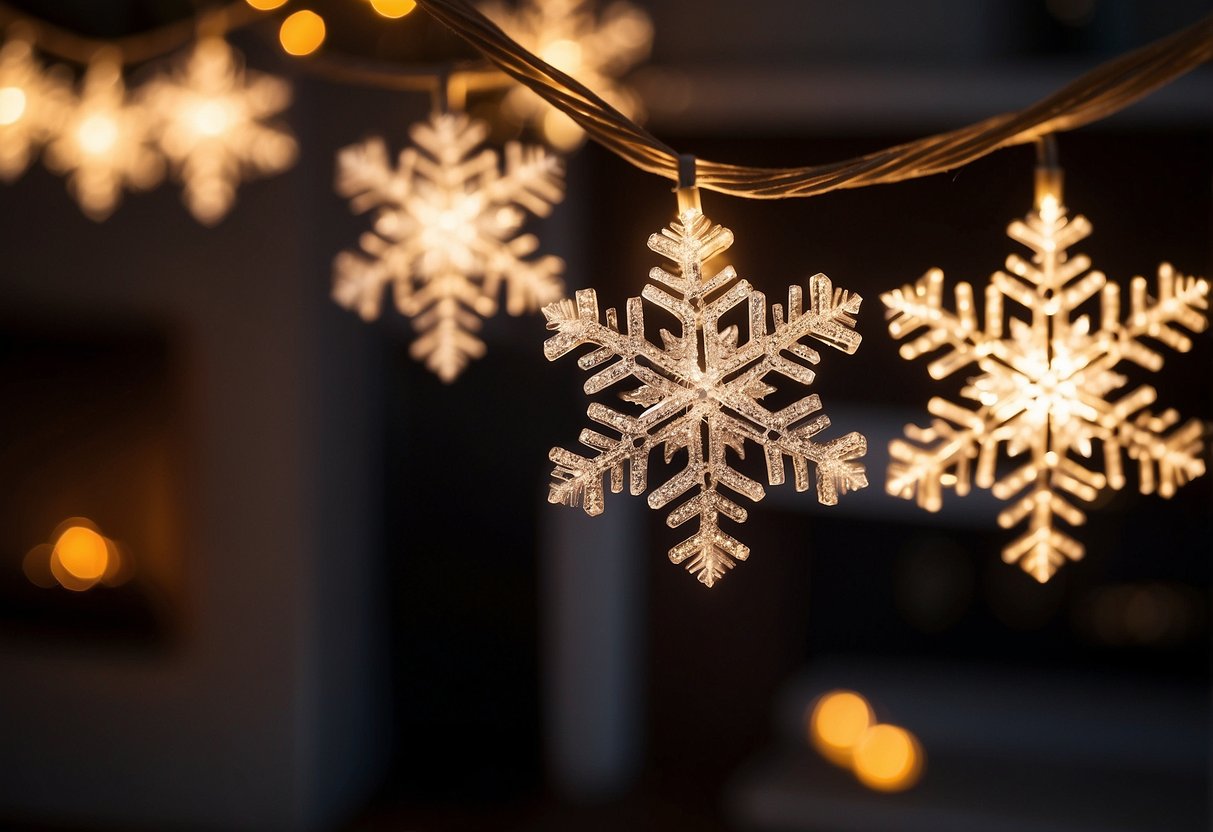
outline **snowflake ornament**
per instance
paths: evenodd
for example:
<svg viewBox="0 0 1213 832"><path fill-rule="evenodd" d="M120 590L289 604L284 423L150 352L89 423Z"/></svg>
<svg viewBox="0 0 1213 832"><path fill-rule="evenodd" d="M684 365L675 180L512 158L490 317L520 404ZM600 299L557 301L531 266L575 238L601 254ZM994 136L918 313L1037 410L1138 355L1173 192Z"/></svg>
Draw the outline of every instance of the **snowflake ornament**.
<svg viewBox="0 0 1213 832"><path fill-rule="evenodd" d="M769 485L785 482L785 457L790 459L797 491L810 488L809 463L815 464L818 501L833 506L841 494L867 485L861 458L866 450L866 438L854 432L821 444L812 439L829 425L817 394L806 395L775 411L763 405L764 397L775 392L778 375L807 388L821 355L806 342L810 337L850 354L858 348L861 336L853 329L862 298L833 288L829 278L819 273L808 279L808 309L799 284L789 287L787 308L775 303L769 327L766 299L728 265L710 278L704 271L705 262L725 251L733 243L733 234L692 208L647 242L650 249L676 264L673 270L655 266L640 296L628 299L625 330L621 332L616 311L610 308L601 324L595 292L588 289L543 309L553 335L545 342L545 355L552 361L586 343L597 347L578 359L583 370L599 369L583 385L590 396L629 378L640 385L619 395L633 406L628 412L595 402L588 407L588 417L618 437L586 428L579 441L594 452L587 457L559 447L549 454L555 465L548 501L581 506L592 516L604 511L604 477L614 492L623 490L625 463L632 495L646 491L649 455L659 447L666 463L685 450L686 467L649 493L648 505L656 510L678 501L666 521L673 528L697 518L699 529L669 551L670 560L684 566L709 588L748 554L750 549L721 528L721 518L742 524L748 515L730 493L758 502L765 494L763 485L734 468L728 452L743 460L748 440L764 451ZM679 330L659 329L660 345L645 336L645 302L673 316ZM721 318L744 303L749 335L743 342L737 325L722 326Z"/></svg>
<svg viewBox="0 0 1213 832"><path fill-rule="evenodd" d="M899 350L905 360L942 349L927 369L937 381L973 364L978 371L960 393L977 404L972 410L936 396L927 405L934 419L929 427L907 426L906 439L891 442L887 491L935 512L940 508L944 487L964 496L974 482L1002 500L1015 500L998 517L999 526L1008 529L1026 521L1026 530L1003 549L1003 561L1018 564L1042 584L1065 562L1083 557L1083 545L1055 526L1058 519L1071 526L1082 525L1086 516L1075 502L1092 502L1104 488L1124 487L1123 453L1138 463L1141 492L1170 497L1180 485L1204 473L1202 425L1197 419L1178 427L1179 414L1169 409L1157 415L1146 409L1158 396L1150 385L1117 395L1129 381L1115 369L1124 361L1157 372L1164 362L1147 338L1185 353L1192 344L1180 328L1199 333L1207 326L1208 281L1178 274L1166 263L1159 267L1156 299L1149 296L1146 279L1135 277L1130 286L1129 316L1120 320L1120 291L1082 255L1069 255L1066 251L1093 231L1083 216L1069 217L1060 202L1060 176L1040 197L1034 210L1008 227L1008 236L1032 250L1031 261L1012 254L985 290L985 327L979 326L970 284L957 284L955 312L943 308L943 272L933 268L915 283L881 296L888 309L890 333L897 339L925 330ZM1026 319L1009 315L1004 327L1004 302L1024 307ZM1081 306L1098 295L1099 325ZM1011 470L996 471L1002 448ZM1102 452L1092 459L1097 442Z"/></svg>
<svg viewBox="0 0 1213 832"><path fill-rule="evenodd" d="M70 87L59 66L45 71L35 58L30 42L18 38L7 41L0 49L0 179L12 181L23 173L35 151L57 130L65 115L70 99Z"/></svg>
<svg viewBox="0 0 1213 832"><path fill-rule="evenodd" d="M158 75L142 88L140 100L157 118L156 141L184 185L184 201L195 218L206 225L214 225L231 209L242 176L271 175L287 169L296 160L297 146L293 136L282 126L268 121L290 105L291 86L282 78L245 71L240 55L220 37L203 37L174 72Z"/></svg>
<svg viewBox="0 0 1213 832"><path fill-rule="evenodd" d="M69 187L85 214L96 221L105 220L118 204L124 186L142 190L154 187L163 176L163 160L151 143L153 117L144 106L128 99L119 63L111 55L94 60L85 73L82 92L46 152L46 165L57 172L67 174Z"/></svg>
<svg viewBox="0 0 1213 832"><path fill-rule="evenodd" d="M503 284L507 311L512 316L535 310L562 295L562 260L550 255L529 259L539 246L536 236L518 233L528 212L545 217L563 197L562 162L542 147L508 143L502 171L496 151L479 147L489 132L486 125L463 114L437 113L410 131L416 146L404 149L393 169L383 140L374 139L343 149L338 156L337 191L350 199L354 212L375 211L373 230L361 236L361 253L344 252L335 259L334 300L369 320L378 316L385 287L392 286L397 309L411 318L419 335L410 352L445 382L452 382L470 359L482 356L486 347L476 335L483 318L495 313Z"/></svg>
<svg viewBox="0 0 1213 832"><path fill-rule="evenodd" d="M633 89L618 80L622 75L649 55L653 37L652 21L645 12L630 3L617 0L596 15L593 0L526 0L516 9L497 2L481 4L481 11L523 47L557 69L575 78L630 119L639 120L643 115L642 102ZM504 111L516 121L540 129L548 143L561 150L572 150L584 140L584 131L574 121L527 88L518 86L508 92L503 102Z"/></svg>

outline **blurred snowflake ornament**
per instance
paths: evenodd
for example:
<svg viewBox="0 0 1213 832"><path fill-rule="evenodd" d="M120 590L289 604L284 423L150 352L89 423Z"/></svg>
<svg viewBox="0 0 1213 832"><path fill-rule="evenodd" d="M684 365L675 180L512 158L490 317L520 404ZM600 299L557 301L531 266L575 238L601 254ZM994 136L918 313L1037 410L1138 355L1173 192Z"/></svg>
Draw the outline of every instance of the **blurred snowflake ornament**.
<svg viewBox="0 0 1213 832"><path fill-rule="evenodd" d="M244 70L241 56L220 37L208 36L201 38L176 70L154 77L141 90L140 100L156 118L156 141L184 185L184 201L196 219L209 226L219 221L231 208L237 187L243 177L272 175L290 167L297 155L297 143L285 127L268 121L290 105L291 86L281 78Z"/></svg>
<svg viewBox="0 0 1213 832"><path fill-rule="evenodd" d="M154 187L163 176L163 160L151 143L154 121L145 106L128 99L120 65L114 54L99 56L87 69L82 84L82 90L56 135L46 148L46 163L51 169L67 175L69 188L86 214L94 220L103 220L115 209L125 187L142 190Z"/></svg>
<svg viewBox="0 0 1213 832"><path fill-rule="evenodd" d="M766 298L728 266L709 277L703 264L728 249L734 235L692 207L648 241L649 248L676 264L672 271L655 266L640 296L628 299L625 331L621 332L616 311L610 308L601 324L595 291L586 290L543 309L553 334L545 344L545 355L552 361L586 343L597 347L580 358L579 367L588 370L604 365L585 382L584 391L591 395L630 378L640 385L619 395L634 406L629 413L595 402L588 407L588 418L619 436L609 436L587 427L579 440L596 453L588 457L557 447L549 455L555 466L548 501L581 506L592 516L604 511L604 477L614 492L623 490L625 463L633 496L646 491L649 455L659 447L666 462L685 449L686 467L649 493L648 506L657 510L692 493L672 510L666 522L672 528L698 518L698 530L668 552L672 562L682 564L709 588L750 551L720 527L720 517L742 524L748 514L725 491L756 501L764 496L764 486L732 467L729 450L743 460L747 440L764 450L768 483L775 485L785 482L785 457L791 460L797 492L810 488L809 463L815 464L818 502L833 506L841 494L867 485L861 462L867 440L854 432L821 444L812 439L830 424L815 393L773 411L761 401L776 390L777 375L801 386L811 385L820 355L804 341L810 337L850 354L858 348L861 336L853 329L862 298L835 288L822 273L809 278L807 310L800 285L789 287L787 308L774 304L769 329ZM673 316L679 331L659 330L660 346L645 337L645 302ZM737 325L721 326L722 317L744 303L749 335L743 342Z"/></svg>
<svg viewBox="0 0 1213 832"><path fill-rule="evenodd" d="M1015 500L998 516L999 525L1007 529L1027 520L1027 530L1003 549L1003 561L1018 564L1041 583L1047 581L1062 564L1083 557L1083 545L1054 526L1058 519L1074 527L1086 521L1084 513L1072 500L1091 502L1104 488L1121 489L1125 483L1121 454L1138 462L1141 492L1170 497L1180 485L1204 473L1202 424L1196 419L1176 428L1180 416L1172 409L1156 415L1145 409L1157 399L1155 388L1146 385L1113 398L1129 381L1115 369L1126 361L1157 372L1164 358L1144 340L1151 339L1184 353L1192 344L1181 328L1198 332L1207 326L1208 281L1176 274L1167 263L1159 267L1156 299L1149 296L1145 278L1137 277L1131 282L1129 315L1121 321L1119 287L1091 268L1090 258L1066 252L1093 230L1084 216L1069 217L1061 203L1060 170L1039 169L1036 205L1024 220L1010 224L1007 235L1033 251L1031 261L1013 254L985 289L985 324L979 327L970 284L957 284L955 313L942 304L943 273L933 268L916 282L881 296L888 308L890 333L898 339L926 330L900 348L906 360L943 349L927 369L937 381L973 364L979 371L960 392L978 405L973 410L934 396L927 409L935 418L929 427L907 426L907 439L891 442L887 491L937 512L946 486L964 496L974 482L1002 500ZM1009 315L1004 329L1004 300L1025 308L1027 321ZM1080 307L1099 295L1099 327ZM1013 464L1009 473L996 473L1000 447ZM1102 446L1102 463L1091 463L1096 441Z"/></svg>
<svg viewBox="0 0 1213 832"><path fill-rule="evenodd" d="M499 2L482 3L481 10L519 44L557 69L575 78L629 118L639 120L643 115L643 104L635 91L619 80L632 67L647 58L652 44L653 28L648 14L630 3L616 0L597 15L594 0L524 0L519 7L513 8ZM504 111L518 122L528 124L541 131L548 143L561 150L572 150L584 140L584 132L574 121L527 88L516 86L508 92L503 103Z"/></svg>
<svg viewBox="0 0 1213 832"><path fill-rule="evenodd" d="M552 255L528 259L539 247L535 236L518 233L528 212L543 217L564 197L561 161L542 147L508 143L504 150L504 170L495 151L480 147L487 134L487 125L460 113L438 113L410 130L415 146L404 149L393 169L384 142L377 138L343 149L338 156L337 191L350 199L354 212L375 211L373 229L361 237L361 253L344 252L335 259L334 300L369 320L378 316L385 288L391 286L398 310L411 317L419 335L410 353L446 382L453 381L470 359L484 355L484 344L476 335L482 319L495 313L503 284L508 314L519 315L560 297L564 290L560 277L564 262Z"/></svg>
<svg viewBox="0 0 1213 832"><path fill-rule="evenodd" d="M45 70L35 57L30 42L20 38L12 38L0 48L0 178L10 181L23 174L36 150L50 137L54 135L66 114L70 99L70 85L60 66Z"/></svg>

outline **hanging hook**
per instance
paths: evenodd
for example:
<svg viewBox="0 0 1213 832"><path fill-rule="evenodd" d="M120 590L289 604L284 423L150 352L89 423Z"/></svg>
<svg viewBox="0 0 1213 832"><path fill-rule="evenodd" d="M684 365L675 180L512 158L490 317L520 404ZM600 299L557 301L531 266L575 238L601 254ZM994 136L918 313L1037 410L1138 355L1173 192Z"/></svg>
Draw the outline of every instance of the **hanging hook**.
<svg viewBox="0 0 1213 832"><path fill-rule="evenodd" d="M1058 159L1059 155L1056 138L1053 134L1047 134L1036 138L1035 143L1036 148L1035 191L1034 207L1037 212L1050 214L1054 218L1064 212L1062 200L1064 174Z"/></svg>
<svg viewBox="0 0 1213 832"><path fill-rule="evenodd" d="M678 161L678 181L676 191L678 202L678 209L680 215L689 211L701 212L701 203L697 181L697 161L695 156L691 154L680 154Z"/></svg>

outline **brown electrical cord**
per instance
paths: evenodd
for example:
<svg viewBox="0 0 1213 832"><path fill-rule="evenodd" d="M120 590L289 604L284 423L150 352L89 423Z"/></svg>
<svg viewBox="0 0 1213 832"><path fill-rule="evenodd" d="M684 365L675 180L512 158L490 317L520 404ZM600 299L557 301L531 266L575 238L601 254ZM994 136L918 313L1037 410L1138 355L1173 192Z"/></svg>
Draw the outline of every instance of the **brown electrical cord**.
<svg viewBox="0 0 1213 832"><path fill-rule="evenodd" d="M998 115L969 126L836 163L794 168L758 168L697 160L697 187L737 196L766 199L813 196L838 189L889 183L949 171L1006 146L1031 142L1046 134L1072 129L1107 117L1213 58L1213 16L1185 29L1102 65L1052 95L1018 112ZM596 141L642 170L678 181L678 153L606 103L582 84L523 49L465 0L418 0L418 5L472 45L504 71L574 119Z"/></svg>

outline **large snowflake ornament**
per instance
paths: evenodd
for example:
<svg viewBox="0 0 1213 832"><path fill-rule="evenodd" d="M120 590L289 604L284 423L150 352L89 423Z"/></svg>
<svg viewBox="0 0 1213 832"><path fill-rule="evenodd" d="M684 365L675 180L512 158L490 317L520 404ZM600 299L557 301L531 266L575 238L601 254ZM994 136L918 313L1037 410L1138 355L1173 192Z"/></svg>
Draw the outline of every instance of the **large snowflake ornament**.
<svg viewBox="0 0 1213 832"><path fill-rule="evenodd" d="M279 77L244 71L240 56L220 37L205 37L198 42L175 72L158 75L141 89L141 100L157 118L157 142L184 185L184 200L195 218L207 225L216 223L230 210L239 180L248 175L270 175L283 171L294 162L298 150L294 138L283 126L269 121L287 107L292 97L289 83Z"/></svg>
<svg viewBox="0 0 1213 832"><path fill-rule="evenodd" d="M116 55L106 54L94 61L86 71L79 97L46 150L46 163L52 170L67 174L69 188L86 214L97 221L107 218L117 205L125 187L144 190L157 185L163 174L163 160L151 142L154 120L146 107L128 97Z"/></svg>
<svg viewBox="0 0 1213 832"><path fill-rule="evenodd" d="M619 80L633 66L647 58L652 44L653 26L646 12L623 0L617 0L598 13L592 0L524 0L516 9L499 2L481 3L482 11L523 47L557 69L575 78L629 118L637 120L643 116L642 102L634 90ZM571 150L581 143L585 134L574 121L524 86L510 89L503 102L504 111L517 121L540 129L548 143L563 150Z"/></svg>
<svg viewBox="0 0 1213 832"><path fill-rule="evenodd" d="M649 455L659 448L667 464L685 450L686 467L649 493L648 505L655 510L677 502L666 522L674 528L697 518L698 529L668 553L709 587L749 554L749 548L721 528L721 518L742 524L748 515L730 494L757 501L764 497L764 485L735 469L729 453L743 459L748 441L764 451L769 485L785 482L785 458L790 459L797 491L810 487L810 463L816 466L816 492L821 504L835 505L839 495L867 485L860 458L866 452L866 439L854 432L821 444L813 439L830 424L815 393L801 397L781 409L771 410L762 401L776 390L778 376L805 387L812 383L820 354L805 341L812 338L850 354L861 341L854 327L861 297L833 288L829 278L819 273L808 279L808 309L800 285L789 287L787 308L775 303L769 323L766 298L728 266L711 276L704 274L704 263L725 251L733 242L733 233L689 209L667 228L649 238L649 248L676 264L673 270L655 266L640 296L628 299L624 331L613 308L601 323L595 292L588 289L543 309L553 334L545 344L545 355L552 361L586 343L596 347L578 360L584 370L599 368L583 385L591 395L630 379L640 385L619 395L633 407L624 411L596 402L588 407L589 418L615 435L586 428L579 440L593 452L589 457L558 447L549 456L555 464L549 502L581 506L592 516L604 510L604 477L614 492L623 490L627 465L630 492L637 496L647 489ZM645 329L645 302L673 316L678 330L659 329L660 344L648 339ZM737 325L722 325L722 317L744 304L749 336L743 341Z"/></svg>
<svg viewBox="0 0 1213 832"><path fill-rule="evenodd" d="M937 380L974 364L977 371L960 393L977 404L971 409L934 396L927 409L935 418L927 428L907 426L907 439L891 442L887 492L938 511L944 487L965 495L974 482L1000 499L1015 501L998 516L1003 529L1027 522L1026 530L1003 549L1003 558L1044 583L1065 562L1083 557L1083 545L1055 526L1058 520L1075 527L1086 520L1077 503L1093 501L1102 489L1124 487L1123 453L1138 463L1141 492L1170 497L1181 484L1204 473L1202 426L1196 419L1178 427L1179 414L1169 409L1157 415L1145 409L1158 397L1153 387L1143 386L1119 395L1129 380L1115 369L1124 361L1158 372L1164 360L1148 339L1184 353L1192 344L1182 330L1201 331L1207 326L1208 281L1178 274L1166 263L1158 269L1157 297L1149 297L1146 280L1138 276L1131 282L1129 313L1122 321L1119 287L1091 268L1087 256L1066 254L1068 249L1091 233L1091 225L1083 216L1068 217L1056 194L1046 194L1031 213L1008 227L1008 236L1032 250L1031 260L1012 254L985 290L985 327L979 325L970 284L957 284L955 312L943 308L943 272L933 268L916 282L881 296L889 311L889 330L896 339L923 332L900 348L906 360L941 349L927 370ZM1099 324L1080 307L1098 294ZM1008 315L1004 326L1004 302L1024 307L1026 319ZM1001 449L1009 460L1008 470L996 471Z"/></svg>
<svg viewBox="0 0 1213 832"><path fill-rule="evenodd" d="M65 115L70 101L70 86L60 66L45 70L35 57L30 42L20 38L14 38L4 43L0 50L0 179L11 181L23 173L35 151L57 130Z"/></svg>
<svg viewBox="0 0 1213 832"><path fill-rule="evenodd" d="M377 318L386 286L392 287L397 308L411 318L419 336L410 350L444 381L453 381L470 359L482 356L485 344L476 336L482 317L495 313L504 283L507 310L512 316L535 310L563 294L562 261L551 255L528 259L539 246L535 236L518 232L528 212L544 217L563 198L562 162L542 147L507 143L503 171L495 150L478 149L488 133L486 125L463 114L439 113L411 129L415 146L404 149L393 169L383 140L375 139L342 150L338 159L337 191L350 199L355 213L374 209L374 230L361 236L362 253L344 252L336 258L333 297L342 305L358 311L365 319Z"/></svg>

